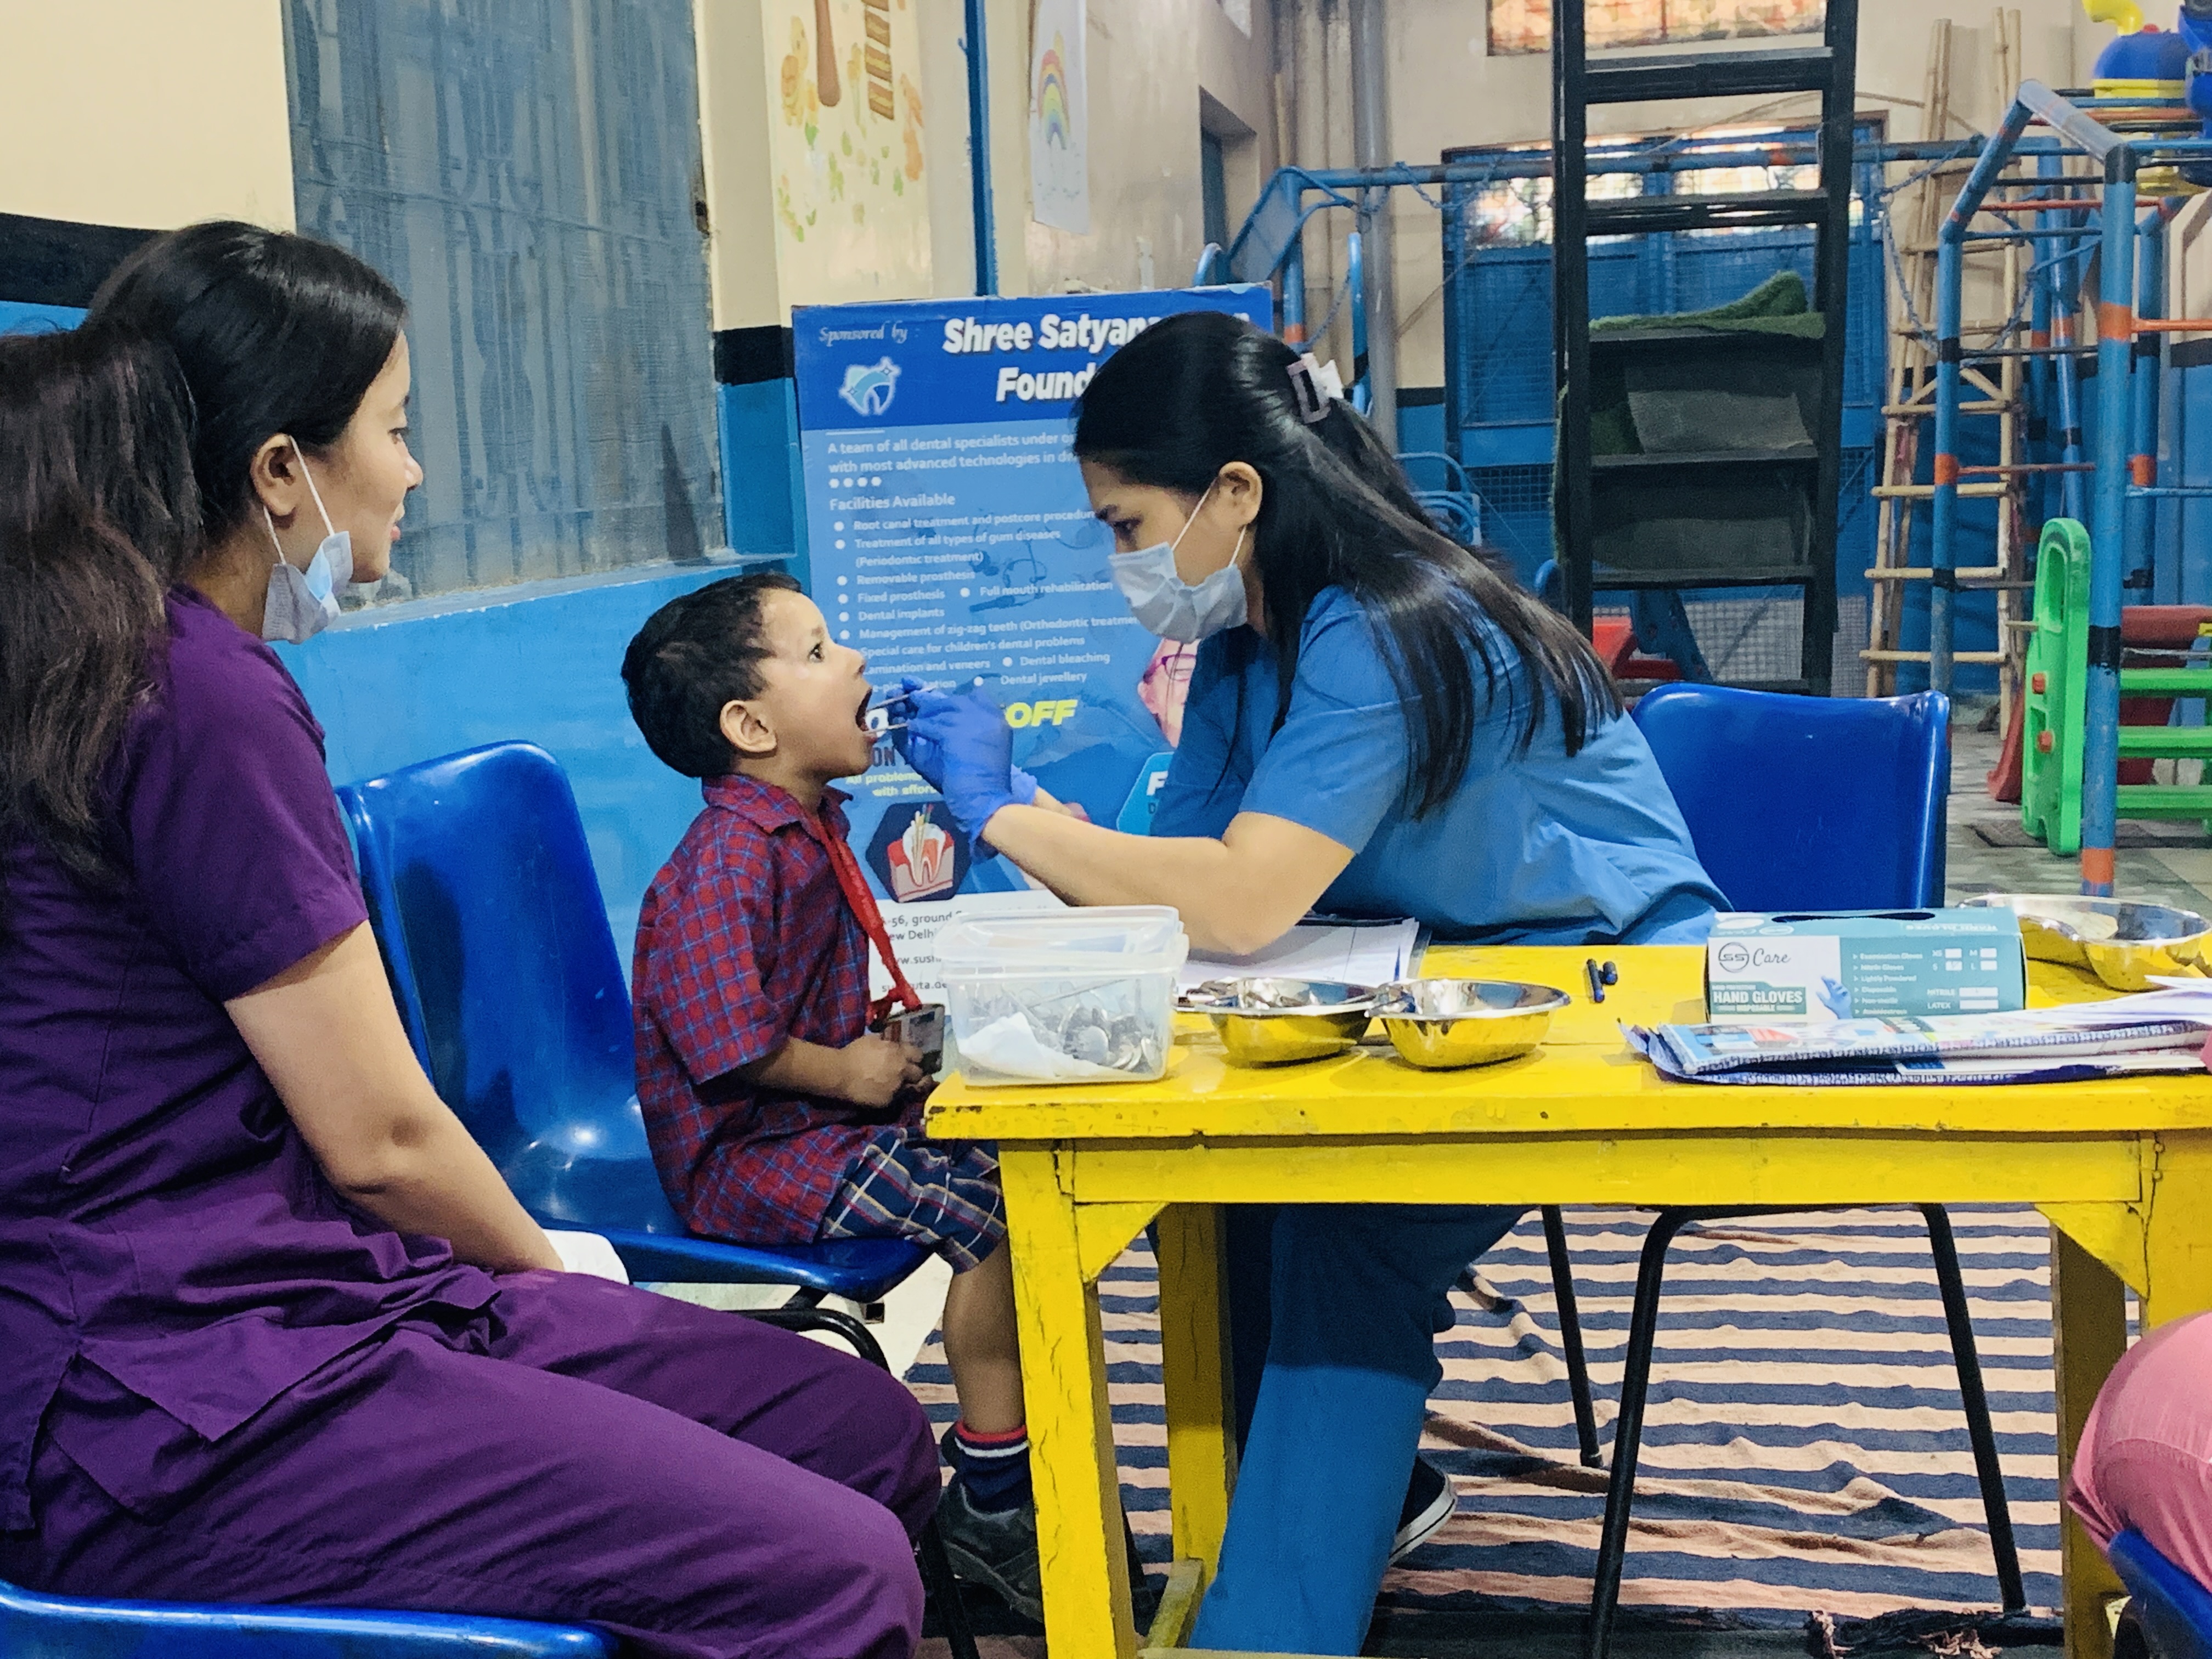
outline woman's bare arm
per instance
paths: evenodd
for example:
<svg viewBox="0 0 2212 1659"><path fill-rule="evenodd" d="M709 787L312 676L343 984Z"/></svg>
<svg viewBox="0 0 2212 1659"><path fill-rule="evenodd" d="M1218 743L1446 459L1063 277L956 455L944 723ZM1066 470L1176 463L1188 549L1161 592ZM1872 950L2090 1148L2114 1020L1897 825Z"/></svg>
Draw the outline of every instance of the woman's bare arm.
<svg viewBox="0 0 2212 1659"><path fill-rule="evenodd" d="M562 1266L543 1230L528 1216L482 1150L435 1093L404 1036L370 929L363 923L225 1006L328 1177L348 1200L401 1231L445 1238L461 1260L495 1272Z"/></svg>
<svg viewBox="0 0 2212 1659"><path fill-rule="evenodd" d="M1239 813L1219 840L1204 837L1148 837L1113 830L1038 806L1010 805L992 815L982 838L1068 902L1083 905L1164 904L1178 909L1194 949L1208 953L1245 954L1273 942L1304 915L1349 863L1353 851L1316 831L1269 814Z"/></svg>

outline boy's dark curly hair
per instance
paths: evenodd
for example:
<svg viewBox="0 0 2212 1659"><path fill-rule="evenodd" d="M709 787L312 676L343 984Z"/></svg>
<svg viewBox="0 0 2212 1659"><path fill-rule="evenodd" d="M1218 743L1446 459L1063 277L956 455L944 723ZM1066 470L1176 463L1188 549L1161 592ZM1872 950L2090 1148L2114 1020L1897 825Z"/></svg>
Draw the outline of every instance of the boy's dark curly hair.
<svg viewBox="0 0 2212 1659"><path fill-rule="evenodd" d="M622 671L631 716L654 754L678 773L703 780L731 772L736 756L720 730L720 712L728 702L757 697L763 688L758 665L771 652L762 630L765 596L771 592L801 592L800 584L787 574L769 571L716 580L670 602L650 617L627 647Z"/></svg>

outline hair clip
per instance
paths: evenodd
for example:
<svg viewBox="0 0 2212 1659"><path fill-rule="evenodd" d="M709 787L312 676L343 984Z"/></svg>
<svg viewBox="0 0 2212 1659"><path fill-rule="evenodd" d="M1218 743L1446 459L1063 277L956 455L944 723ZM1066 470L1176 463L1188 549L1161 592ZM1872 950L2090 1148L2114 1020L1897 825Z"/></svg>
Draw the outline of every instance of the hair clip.
<svg viewBox="0 0 2212 1659"><path fill-rule="evenodd" d="M1330 404L1343 399L1342 379L1334 362L1322 363L1310 352L1303 354L1288 368L1297 412L1304 423L1312 425L1325 418Z"/></svg>

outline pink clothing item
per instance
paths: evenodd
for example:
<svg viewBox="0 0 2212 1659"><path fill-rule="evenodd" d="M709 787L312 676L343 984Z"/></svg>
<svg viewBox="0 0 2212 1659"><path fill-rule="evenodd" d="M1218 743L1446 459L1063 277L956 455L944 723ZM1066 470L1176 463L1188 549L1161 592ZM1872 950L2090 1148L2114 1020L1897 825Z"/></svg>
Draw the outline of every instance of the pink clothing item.
<svg viewBox="0 0 2212 1659"><path fill-rule="evenodd" d="M2137 1530L2165 1557L2200 1583L2212 1585L2212 1397L2203 1384L2212 1368L2212 1313L2173 1322L2151 1332L2126 1352L2099 1394L2070 1472L2068 1499L2102 1548L2122 1529Z"/></svg>

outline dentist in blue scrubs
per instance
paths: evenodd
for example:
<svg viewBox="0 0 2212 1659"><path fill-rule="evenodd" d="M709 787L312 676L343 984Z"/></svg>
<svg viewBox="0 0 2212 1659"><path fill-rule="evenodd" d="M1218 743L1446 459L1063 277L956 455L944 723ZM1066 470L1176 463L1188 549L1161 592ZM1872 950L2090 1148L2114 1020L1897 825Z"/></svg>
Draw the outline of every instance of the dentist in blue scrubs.
<svg viewBox="0 0 2212 1659"><path fill-rule="evenodd" d="M1587 641L1510 580L1435 531L1372 429L1290 347L1238 318L1196 311L1157 323L1106 362L1080 401L1073 446L1096 514L1114 533L1113 577L1139 624L1165 638L1200 641L1176 753L1148 838L1060 814L1011 763L1011 730L984 698L918 692L906 751L964 830L1074 903L1175 905L1196 950L1242 954L1270 944L1309 912L1423 920L1440 941L1582 945L1701 941L1723 897L1702 869L1663 776ZM1232 1331L1247 1374L1257 1332L1267 1335L1221 1560L1192 1640L1198 1648L1346 1655L1358 1652L1395 1542L1449 1515L1449 1489L1414 1458L1428 1395L1441 1377L1432 1337L1451 1324L1449 1287L1518 1217L1510 1206L1285 1206L1243 1214L1231 1285L1261 1259L1267 1293L1232 1294Z"/></svg>

